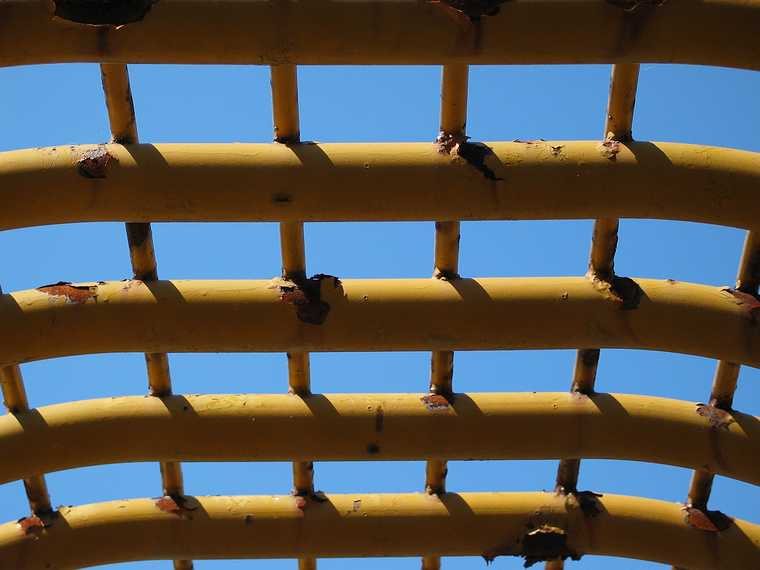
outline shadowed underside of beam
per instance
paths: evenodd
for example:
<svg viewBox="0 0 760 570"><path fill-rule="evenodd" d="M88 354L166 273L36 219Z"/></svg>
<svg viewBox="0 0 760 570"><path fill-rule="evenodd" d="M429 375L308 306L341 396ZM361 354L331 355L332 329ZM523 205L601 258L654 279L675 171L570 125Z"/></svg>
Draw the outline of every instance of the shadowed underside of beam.
<svg viewBox="0 0 760 570"><path fill-rule="evenodd" d="M675 503L612 495L559 496L552 493L448 493L441 496L423 494L329 495L314 499L290 496L226 497L188 497L184 499L139 499L61 508L58 517L48 521L46 528L27 520L0 525L0 567L33 570L54 567L62 570L123 561L181 558L252 558L443 555L483 555L487 560L499 555L521 555L537 561L547 557L592 554L636 558L687 567L694 570L760 567L760 527L747 522L715 517L723 531L694 528L699 517Z"/></svg>
<svg viewBox="0 0 760 570"><path fill-rule="evenodd" d="M314 0L299 3L228 0L209 2L193 0L136 0L114 4L116 9L100 9L90 0L6 0L0 4L0 22L4 23L0 41L0 65L14 65L82 61L121 63L299 64L439 64L455 62L477 64L622 63L688 63L757 69L760 65L760 47L755 37L760 25L760 4L755 0L672 0L668 2L613 0L595 2L580 0L518 0L501 4L497 10L474 9L467 15L452 9L447 2L360 0L345 2Z"/></svg>
<svg viewBox="0 0 760 570"><path fill-rule="evenodd" d="M535 278L346 280L320 275L299 284L278 278L267 281L143 281L131 280L74 285L59 283L0 296L0 361L1 365L69 355L111 352L239 352L546 349L555 348L639 348L699 355L755 366L760 366L760 328L756 325L758 301L732 289L660 280L615 278L612 285L575 277Z"/></svg>
<svg viewBox="0 0 760 570"><path fill-rule="evenodd" d="M236 395L170 396L161 398L125 397L60 404L0 417L0 457L12 457L14 461L0 462L0 483L41 473L89 465L136 461L276 461L468 459L536 459L580 457L635 460L699 468L760 485L760 420L738 412L726 413L704 405L652 397L608 394L583 395L566 393L498 393L494 394L455 394L449 402L441 396L408 394L306 395Z"/></svg>
<svg viewBox="0 0 760 570"><path fill-rule="evenodd" d="M760 155L751 152L684 144L640 142L601 144L595 141L528 141L522 142L464 143L448 154L430 143L356 144L229 144L89 145L40 148L0 153L0 229L83 221L327 221L555 219L614 217L674 219L756 229L760 221Z"/></svg>

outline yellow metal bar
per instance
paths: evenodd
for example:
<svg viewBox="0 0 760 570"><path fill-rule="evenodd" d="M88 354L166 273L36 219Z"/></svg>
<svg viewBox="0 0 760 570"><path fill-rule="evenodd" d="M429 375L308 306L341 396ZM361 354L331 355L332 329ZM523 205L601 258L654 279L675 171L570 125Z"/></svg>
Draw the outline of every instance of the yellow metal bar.
<svg viewBox="0 0 760 570"><path fill-rule="evenodd" d="M760 159L756 153L712 147L667 143L634 142L619 147L614 161L606 157L598 141L488 142L491 151L484 162L498 180L492 180L458 154L442 154L430 143L356 144L304 144L296 147L274 144L180 144L53 147L0 153L0 229L85 221L311 221L454 220L634 218L686 220L757 229L760 217ZM88 156L103 152L103 178L87 177Z"/></svg>
<svg viewBox="0 0 760 570"><path fill-rule="evenodd" d="M550 493L452 493L439 497L421 494L355 495L327 495L322 502L287 496L189 497L180 504L164 499L136 499L62 508L50 527L32 530L36 540L31 540L15 521L0 526L0 566L11 568L44 568L47 563L63 570L124 561L186 557L197 559L280 558L298 556L338 557L356 556L483 555L488 561L500 555L522 556L529 560L588 554L625 557L679 565L697 570L724 568L755 568L760 566L760 526L736 518L718 534L690 526L686 512L676 503L608 494L593 500L600 513L592 517L576 502Z"/></svg>
<svg viewBox="0 0 760 570"><path fill-rule="evenodd" d="M749 231L746 237L741 261L736 284L737 289L743 292L753 294L757 293L760 282L760 232L756 231Z"/></svg>
<svg viewBox="0 0 760 570"><path fill-rule="evenodd" d="M122 64L100 64L101 78L106 101L112 138L112 142L119 144L134 144L138 142L138 136L136 120L127 66Z"/></svg>
<svg viewBox="0 0 760 570"><path fill-rule="evenodd" d="M9 23L0 40L0 66L79 61L127 63L289 64L440 64L456 62L478 64L624 63L632 62L701 64L759 69L760 53L755 34L760 27L760 6L756 0L687 0L676 2L628 4L624 2L589 2L584 0L518 1L501 3L496 14L469 19L443 2L435 4L389 0L355 0L348 3L317 0L295 4L231 0L216 1L170 0L161 3L135 2L121 13L90 11L88 2L59 2L52 5L41 0L12 0L0 4L0 20ZM58 17L50 18L53 9Z"/></svg>
<svg viewBox="0 0 760 570"><path fill-rule="evenodd" d="M551 349L577 346L664 350L760 366L760 329L755 325L753 305L726 288L671 281L619 278L618 291L601 289L584 277L459 279L452 282L432 279L342 280L322 275L301 288L279 278L267 281L156 281L148 285L140 281L101 282L74 285L56 284L0 296L0 365L71 355L111 352L236 352L335 351Z"/></svg>
<svg viewBox="0 0 760 570"><path fill-rule="evenodd" d="M451 405L423 394L317 394L297 399L286 394L173 396L164 398L124 397L67 403L38 408L36 412L0 417L0 453L15 460L0 463L0 484L39 473L91 465L141 461L328 461L448 459L542 459L577 457L636 460L690 467L703 466L721 475L760 484L760 468L756 459L760 450L760 424L755 417L734 411L719 430L714 429L710 418L695 403L643 396L599 393L588 397L574 393L455 393Z"/></svg>
<svg viewBox="0 0 760 570"><path fill-rule="evenodd" d="M8 418L29 412L29 405L19 365L12 365L0 368L0 385L5 406L9 413ZM52 506L45 478L43 474L30 474L23 477L23 483L32 514L43 515L52 512ZM7 416L0 416L1 421ZM6 461L10 456L6 456Z"/></svg>
<svg viewBox="0 0 760 570"><path fill-rule="evenodd" d="M101 64L101 77L108 113L113 143L124 145L133 145L138 143L138 135L136 119L127 66L122 64ZM134 278L144 281L153 281L158 279L157 266L151 228L149 223L127 223L125 226ZM161 397L172 394L171 380L168 357L165 353L145 353L145 358L148 377L149 393L154 396ZM160 464L160 470L164 494L175 497L183 496L184 490L181 467L178 463L170 462ZM193 564L188 560L175 560L174 565L175 570L192 570ZM101 171L95 171L96 177L105 174ZM99 160L92 157L93 162Z"/></svg>
<svg viewBox="0 0 760 570"><path fill-rule="evenodd" d="M440 130L437 140L439 152L448 153L454 152L457 145L465 142L469 70L466 64L449 64L442 67L441 107ZM459 278L458 268L460 233L460 221L437 221L435 227L434 278L449 280ZM452 351L434 351L431 356L431 369L430 392L447 399L452 392L452 384L454 355ZM427 462L425 488L428 493L441 494L446 492L445 482L447 471L447 464L445 460L432 460ZM423 568L433 568L440 565L440 561L433 557L423 558Z"/></svg>
<svg viewBox="0 0 760 570"><path fill-rule="evenodd" d="M618 64L613 66L610 85L607 115L605 123L604 136L605 140L624 142L632 141L632 126L640 66L636 64Z"/></svg>
<svg viewBox="0 0 760 570"><path fill-rule="evenodd" d="M297 67L293 65L271 65L271 80L275 142L286 144L296 143L300 142L300 129L297 79Z"/></svg>

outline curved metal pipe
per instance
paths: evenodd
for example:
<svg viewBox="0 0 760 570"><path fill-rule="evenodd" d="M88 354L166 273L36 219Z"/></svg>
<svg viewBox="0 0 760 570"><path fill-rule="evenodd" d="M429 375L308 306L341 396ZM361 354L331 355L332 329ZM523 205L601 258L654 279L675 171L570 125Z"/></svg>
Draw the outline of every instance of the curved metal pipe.
<svg viewBox="0 0 760 570"><path fill-rule="evenodd" d="M332 221L646 218L681 220L760 229L760 155L744 151L694 145L650 142L531 141L523 142L468 143L450 154L429 143L321 144L235 144L81 145L0 152L0 229L84 221Z"/></svg>
<svg viewBox="0 0 760 570"><path fill-rule="evenodd" d="M598 0L516 0L493 7L495 3L473 2L468 14L451 8L452 2L409 2L365 0L346 2L315 0L297 3L226 0L211 2L188 0L135 0L121 4L114 10L98 10L87 0L6 0L0 4L0 22L5 23L0 39L0 65L23 65L59 62L257 64L424 64L677 63L711 65L758 69L760 60L757 32L760 27L760 4L755 0L688 0L672 1Z"/></svg>
<svg viewBox="0 0 760 570"><path fill-rule="evenodd" d="M37 523L28 519L0 525L0 567L34 570L53 567L63 570L117 562L151 559L190 558L194 559L370 556L483 555L488 561L499 555L523 556L534 561L549 557L593 554L649 560L699 570L760 567L760 526L743 521L715 517L721 529L706 530L706 516L686 511L676 503L613 495L595 496L568 497L549 493L448 493L438 496L420 493L377 495L328 495L313 499L290 496L195 497L128 500L61 508L57 517Z"/></svg>
<svg viewBox="0 0 760 570"><path fill-rule="evenodd" d="M13 461L0 462L0 483L38 474L89 465L143 461L321 461L453 459L501 459L594 458L635 460L703 469L760 485L760 419L738 412L727 413L683 401L623 394L519 393L459 394L452 396L449 405L444 397L417 394L241 395L177 395L160 398L122 397L58 404L0 417L0 457L13 457Z"/></svg>
<svg viewBox="0 0 760 570"><path fill-rule="evenodd" d="M731 289L662 280L615 278L614 288L579 277L531 278L344 280L321 275L299 284L277 278L267 281L121 281L74 285L62 283L0 296L0 365L71 355L116 352L238 352L539 349L585 347L594 348L639 348L692 354L760 367L760 327L756 325L758 301Z"/></svg>

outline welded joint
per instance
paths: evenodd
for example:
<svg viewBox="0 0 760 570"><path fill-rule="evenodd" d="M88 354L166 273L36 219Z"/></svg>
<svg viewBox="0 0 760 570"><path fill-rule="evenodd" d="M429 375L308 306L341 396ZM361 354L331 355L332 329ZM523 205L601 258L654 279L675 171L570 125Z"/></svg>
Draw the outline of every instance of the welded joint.
<svg viewBox="0 0 760 570"><path fill-rule="evenodd" d="M644 295L643 291L636 281L628 277L622 277L613 275L608 279L591 269L587 272L586 276L597 291L601 293L606 299L618 305L621 310L632 310L638 308Z"/></svg>
<svg viewBox="0 0 760 570"><path fill-rule="evenodd" d="M529 525L525 533L517 541L488 550L482 553L483 558L488 566L499 556L521 556L524 560L523 568L528 568L540 562L571 559L579 561L583 555L571 549L568 544L568 535L566 530L560 527L549 524L542 524L536 527Z"/></svg>
<svg viewBox="0 0 760 570"><path fill-rule="evenodd" d="M98 145L98 147L85 151L76 163L77 171L80 176L90 179L102 179L106 178L109 165L118 162L118 158L110 153L105 145Z"/></svg>
<svg viewBox="0 0 760 570"><path fill-rule="evenodd" d="M324 274L316 274L309 278L292 277L288 279L278 277L273 279L273 284L270 288L278 288L281 302L296 307L296 317L302 322L313 325L322 325L326 320L331 307L322 298L322 280L332 280L333 288L342 289L340 278Z"/></svg>
<svg viewBox="0 0 760 570"><path fill-rule="evenodd" d="M715 400L711 400L709 404L698 403L696 409L697 414L707 419L712 429L723 429L728 430L730 425L735 422L731 414L730 410L723 409L717 406Z"/></svg>
<svg viewBox="0 0 760 570"><path fill-rule="evenodd" d="M60 513L55 510L51 510L43 513L33 513L26 517L23 517L17 520L17 525L20 531L25 535L33 538L38 539L43 532L54 524Z"/></svg>
<svg viewBox="0 0 760 570"><path fill-rule="evenodd" d="M689 526L695 529L708 532L716 533L724 531L731 527L734 522L734 519L717 510L700 509L686 503L682 508L684 515L684 522Z"/></svg>
<svg viewBox="0 0 760 570"><path fill-rule="evenodd" d="M166 495L154 499L155 506L163 512L175 515L181 518L192 518L192 511L196 510L200 507L200 503L194 497L185 495Z"/></svg>
<svg viewBox="0 0 760 570"><path fill-rule="evenodd" d="M437 147L440 154L453 156L462 158L471 166L483 175L487 179L493 181L503 181L503 178L497 176L493 169L486 163L486 159L495 155L491 147L481 142L469 142L469 137L462 134L450 133L441 132L434 143Z"/></svg>
<svg viewBox="0 0 760 570"><path fill-rule="evenodd" d="M420 399L428 411L435 411L448 410L452 402L453 396L452 394L443 394L430 392L430 394L422 396Z"/></svg>
<svg viewBox="0 0 760 570"><path fill-rule="evenodd" d="M609 133L606 137L605 140L600 143L598 147L600 153L602 157L615 162L617 155L621 149L621 145L620 141L616 140L613 133Z"/></svg>

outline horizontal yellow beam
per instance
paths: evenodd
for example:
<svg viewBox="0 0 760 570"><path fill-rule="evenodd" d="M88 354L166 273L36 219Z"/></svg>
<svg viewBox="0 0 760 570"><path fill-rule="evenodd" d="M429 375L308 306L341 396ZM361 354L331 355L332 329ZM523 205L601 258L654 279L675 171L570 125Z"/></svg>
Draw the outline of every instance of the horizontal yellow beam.
<svg viewBox="0 0 760 570"><path fill-rule="evenodd" d="M649 560L697 570L760 568L760 526L740 520L731 521L722 532L702 530L690 525L680 504L618 495L586 498L585 513L575 498L546 493L470 493L437 495L419 494L358 495L326 495L319 500L286 496L191 497L179 502L168 499L137 499L63 508L46 528L11 522L0 526L0 567L33 569L54 568L62 570L119 562L152 559L254 558L442 555L446 556L481 555L489 559L499 555L595 554Z"/></svg>
<svg viewBox="0 0 760 570"><path fill-rule="evenodd" d="M489 142L491 153L476 144L448 155L429 143L357 144L193 144L62 146L0 153L0 229L84 221L328 221L554 219L621 217L685 220L756 229L760 226L760 155L744 151L684 144L633 142L607 148L594 141ZM484 166L477 166L478 150L484 151Z"/></svg>
<svg viewBox="0 0 760 570"><path fill-rule="evenodd" d="M616 278L618 294L582 277L534 278L344 280L322 275L304 282L301 287L278 278L267 281L143 281L131 280L74 285L58 284L0 296L0 365L69 355L111 352L245 352L546 349L555 348L640 348L692 354L760 367L760 334L753 303L739 294L717 287L661 280Z"/></svg>
<svg viewBox="0 0 760 570"><path fill-rule="evenodd" d="M760 485L760 422L754 417L735 412L724 417L724 428L712 425L708 414L694 403L636 395L548 393L488 393L484 394L456 394L449 406L444 398L414 394L288 395L228 395L172 396L161 398L126 397L67 403L0 417L0 456L14 459L0 463L0 484L36 474L89 465L137 461L260 461L474 459L537 459L579 457L638 460L704 469Z"/></svg>
<svg viewBox="0 0 760 570"><path fill-rule="evenodd" d="M0 20L6 24L0 37L0 65L14 65L79 61L125 63L289 64L440 64L445 63L514 64L654 62L700 64L750 68L760 68L760 51L756 34L760 26L760 3L756 0L671 0L667 2L562 0L517 0L501 4L494 15L481 15L476 8L468 16L449 7L447 2L377 0L278 2L223 0L217 2L190 0L137 0L119 5L121 10L96 10L88 0L6 0L0 4ZM470 2L474 6L486 6L485 2Z"/></svg>

